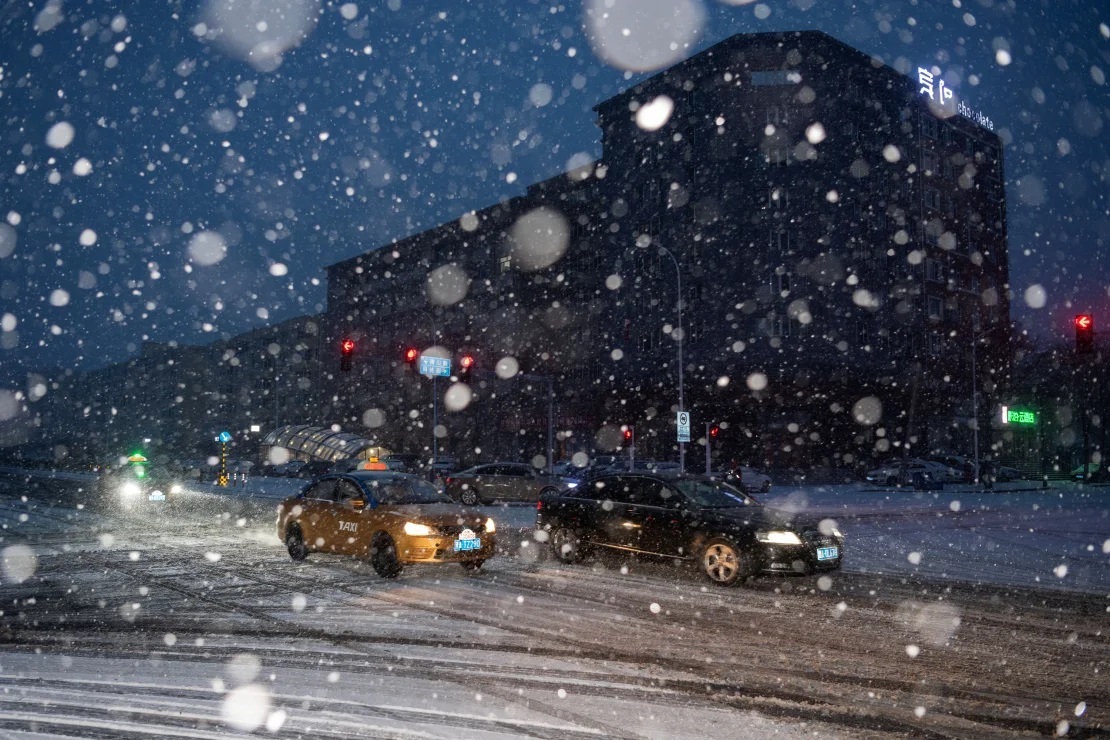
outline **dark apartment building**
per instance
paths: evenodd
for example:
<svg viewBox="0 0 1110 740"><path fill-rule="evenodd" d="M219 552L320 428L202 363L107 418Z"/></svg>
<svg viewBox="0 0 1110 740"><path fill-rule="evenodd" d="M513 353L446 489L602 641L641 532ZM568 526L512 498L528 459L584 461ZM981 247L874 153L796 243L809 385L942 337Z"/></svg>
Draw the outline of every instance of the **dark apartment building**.
<svg viewBox="0 0 1110 740"><path fill-rule="evenodd" d="M596 106L603 152L600 162L532 186L527 194L329 267L328 342L350 334L360 340L355 370L336 375L336 396L353 409L374 408L382 436L414 434L408 445L429 437L430 384L404 365L405 347L439 345L449 354L477 356L477 371L467 384L476 395L462 411L440 411L445 446L465 456L480 447L485 457L542 453L546 414L541 384L497 379L491 371L507 356L530 375L554 377L560 453L592 449L604 425L635 424L642 455L674 457L680 274L685 405L693 411L695 438L702 422L726 422L724 451L755 462L840 464L911 441L918 446L959 447L969 441L972 343L976 343L981 427L1008 369L1008 277L1001 141L988 127L963 115L940 77L923 68L904 75L820 32L737 35Z"/></svg>

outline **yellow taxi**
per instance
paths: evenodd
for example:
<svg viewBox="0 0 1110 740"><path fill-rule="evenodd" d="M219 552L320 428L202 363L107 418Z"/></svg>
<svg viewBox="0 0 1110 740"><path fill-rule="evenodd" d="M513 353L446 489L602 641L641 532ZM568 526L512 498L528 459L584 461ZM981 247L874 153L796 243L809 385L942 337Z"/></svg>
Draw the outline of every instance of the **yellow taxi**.
<svg viewBox="0 0 1110 740"><path fill-rule="evenodd" d="M294 561L302 561L312 552L335 553L368 560L378 575L387 578L397 577L408 563L459 563L468 570L477 570L495 551L495 522L480 511L454 502L430 483L417 476L378 469L326 475L307 486L299 495L284 500L278 508L277 533Z"/></svg>

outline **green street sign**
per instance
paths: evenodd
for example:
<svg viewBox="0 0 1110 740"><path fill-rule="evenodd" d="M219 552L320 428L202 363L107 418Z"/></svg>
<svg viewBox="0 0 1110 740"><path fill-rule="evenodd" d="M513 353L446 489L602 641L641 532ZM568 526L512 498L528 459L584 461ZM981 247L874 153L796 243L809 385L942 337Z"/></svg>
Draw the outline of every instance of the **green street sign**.
<svg viewBox="0 0 1110 740"><path fill-rule="evenodd" d="M1035 412L1031 411L1013 409L1006 407L1002 407L1002 420L1003 424L1033 425L1037 424Z"/></svg>

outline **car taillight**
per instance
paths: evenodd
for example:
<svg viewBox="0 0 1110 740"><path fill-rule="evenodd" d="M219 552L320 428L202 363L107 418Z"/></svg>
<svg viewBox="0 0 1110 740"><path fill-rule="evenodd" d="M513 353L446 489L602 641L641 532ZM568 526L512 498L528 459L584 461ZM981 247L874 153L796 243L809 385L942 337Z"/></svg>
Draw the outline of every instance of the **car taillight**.
<svg viewBox="0 0 1110 740"><path fill-rule="evenodd" d="M538 510L542 510L543 506L543 504L542 500L538 501L537 500L536 509Z"/></svg>
<svg viewBox="0 0 1110 740"><path fill-rule="evenodd" d="M453 478L449 477L448 476L445 480L445 485L451 485L453 482Z"/></svg>

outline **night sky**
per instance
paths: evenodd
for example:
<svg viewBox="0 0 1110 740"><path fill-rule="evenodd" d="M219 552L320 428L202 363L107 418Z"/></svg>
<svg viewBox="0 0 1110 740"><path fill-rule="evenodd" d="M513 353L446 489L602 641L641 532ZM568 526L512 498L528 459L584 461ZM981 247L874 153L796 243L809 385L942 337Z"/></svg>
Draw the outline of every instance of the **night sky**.
<svg viewBox="0 0 1110 740"><path fill-rule="evenodd" d="M200 343L324 308L324 266L496 202L601 152L591 107L682 56L668 49L676 28L688 28L686 56L739 32L820 29L910 75L920 66L938 65L965 104L988 115L1004 142L1014 317L1043 345L1070 335L1073 314L1093 309L1102 330L1110 327L1110 220L1107 216L1109 16L1106 4L1064 1L842 2L803 0L724 4L713 1L614 0L608 25L590 38L586 11L606 3L470 2L256 0L89 2L32 0L0 6L0 349L0 383L19 388L28 369L101 366L135 353L143 340ZM617 24L643 41L634 45L618 34L604 43Z"/></svg>

